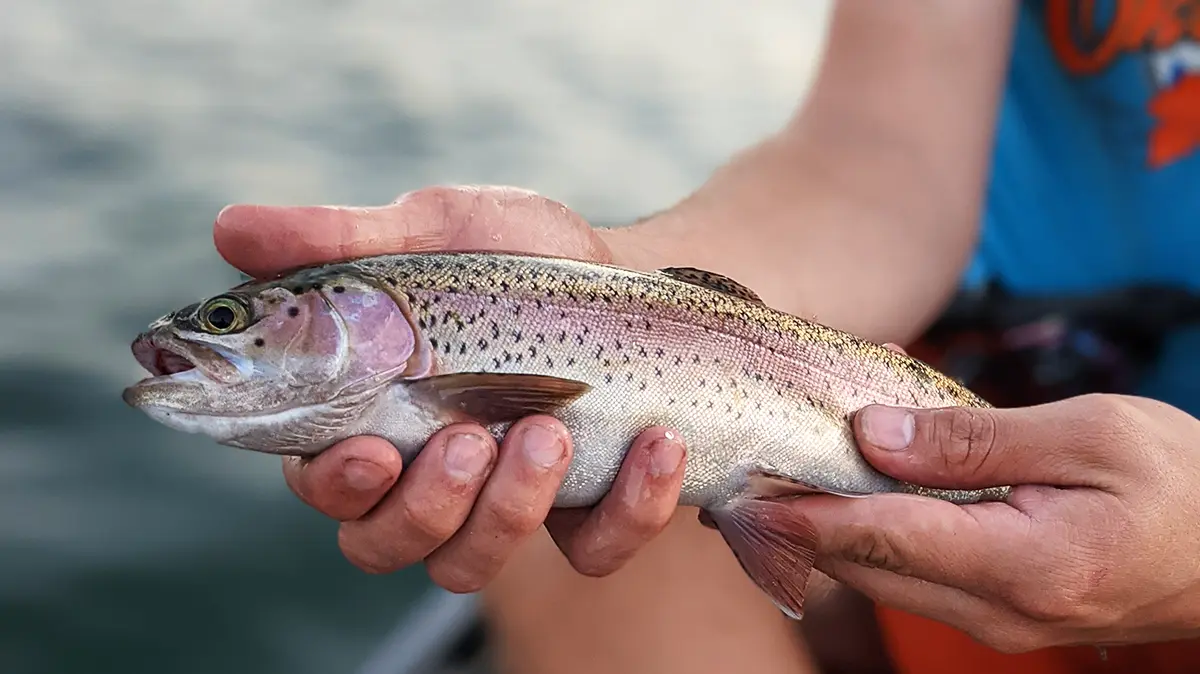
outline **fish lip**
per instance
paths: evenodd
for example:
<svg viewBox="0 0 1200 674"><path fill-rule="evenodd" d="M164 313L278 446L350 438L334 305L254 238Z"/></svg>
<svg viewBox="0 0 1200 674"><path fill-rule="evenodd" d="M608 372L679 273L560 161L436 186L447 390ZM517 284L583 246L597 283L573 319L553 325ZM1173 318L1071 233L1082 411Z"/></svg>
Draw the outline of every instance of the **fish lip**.
<svg viewBox="0 0 1200 674"><path fill-rule="evenodd" d="M151 375L138 382L137 386L142 387L160 382L177 381L186 373L194 372L218 383L229 383L238 375L236 366L212 348L180 339L176 335L160 330L152 330L141 334L131 343L131 350L136 360Z"/></svg>

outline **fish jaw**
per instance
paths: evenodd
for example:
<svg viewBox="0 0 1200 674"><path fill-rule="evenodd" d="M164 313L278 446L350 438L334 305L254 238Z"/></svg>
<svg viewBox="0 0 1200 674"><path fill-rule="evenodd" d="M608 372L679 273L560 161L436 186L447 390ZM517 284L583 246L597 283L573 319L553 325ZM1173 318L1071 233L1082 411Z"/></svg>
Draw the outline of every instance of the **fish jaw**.
<svg viewBox="0 0 1200 674"><path fill-rule="evenodd" d="M212 299L185 307L154 322L131 345L133 356L152 375L123 391L124 401L170 429L207 435L221 444L272 454L312 456L353 433L357 422L394 380L428 373L432 364L427 343L419 343L402 299L340 268L327 275L314 274L240 286Z"/></svg>

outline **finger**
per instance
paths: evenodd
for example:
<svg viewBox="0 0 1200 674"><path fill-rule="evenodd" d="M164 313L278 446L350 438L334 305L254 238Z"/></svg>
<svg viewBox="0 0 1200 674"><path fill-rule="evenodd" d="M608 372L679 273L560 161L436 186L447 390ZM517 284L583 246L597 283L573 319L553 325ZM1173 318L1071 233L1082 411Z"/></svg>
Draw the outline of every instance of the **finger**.
<svg viewBox="0 0 1200 674"><path fill-rule="evenodd" d="M878 604L940 622L960 630L989 647L1008 653L1030 650L1038 646L1037 635L1028 621L999 605L958 588L943 586L920 579L898 575L889 571L861 566L842 560L823 560L818 558L816 568L849 587L856 589Z"/></svg>
<svg viewBox="0 0 1200 674"><path fill-rule="evenodd" d="M686 447L678 432L664 427L654 427L643 432L635 439L609 492L594 509L552 512L546 522L547 529L575 569L586 575L599 577L613 573L622 566L646 543L661 532L670 521L678 502L683 479Z"/></svg>
<svg viewBox="0 0 1200 674"><path fill-rule="evenodd" d="M231 205L219 213L214 228L214 239L219 252L228 262L254 277L269 276L291 268L322 262L389 253L440 250L501 250L564 254L604 261L604 248L580 216L559 203L526 190L496 186L437 186L409 192L387 206L373 207Z"/></svg>
<svg viewBox="0 0 1200 674"><path fill-rule="evenodd" d="M997 578L996 569L1030 569L1030 562L1009 558L1017 553L1033 560L1040 544L1030 538L1035 529L1026 515L1005 503L988 503L960 506L939 500L903 494L879 494L864 498L852 499L822 496L799 499L791 505L812 522L818 533L818 554L823 557L935 583L999 596L1024 578Z"/></svg>
<svg viewBox="0 0 1200 674"><path fill-rule="evenodd" d="M884 347L895 352L899 353L903 355L907 355L906 351L900 345L893 343L889 342L883 344Z"/></svg>
<svg viewBox="0 0 1200 674"><path fill-rule="evenodd" d="M385 440L370 436L360 436L338 443L311 460L289 457L283 460L283 470L286 483L302 501L329 517L339 520L348 520L360 517L376 505L401 475L402 460L395 448Z"/></svg>
<svg viewBox="0 0 1200 674"><path fill-rule="evenodd" d="M453 536L467 518L475 500L492 469L497 452L494 439L482 427L472 424L454 424L435 433L404 473L398 484L376 508L363 518L343 523L339 532L339 543L346 557L357 566L369 572L382 573L394 571L417 562Z"/></svg>
<svg viewBox="0 0 1200 674"><path fill-rule="evenodd" d="M214 241L219 252L229 263L256 278L268 277L292 268L374 254L438 249L447 243L452 232L441 217L421 217L423 213L394 206L370 207L230 205L218 214L214 228Z"/></svg>
<svg viewBox="0 0 1200 674"><path fill-rule="evenodd" d="M473 592L479 590L496 575L508 557L542 525L553 503L569 464L572 450L570 435L562 423L551 417L539 415L518 421L507 433L502 443L496 467L462 528L448 542L426 558L426 569L431 579L440 586L453 592Z"/></svg>
<svg viewBox="0 0 1200 674"><path fill-rule="evenodd" d="M868 406L855 414L854 429L864 456L878 469L901 480L937 488L975 489L1014 484L1048 484L1058 486L1115 488L1114 473L1122 472L1141 441L1133 410L1102 396L1087 396L1034 407L1005 409L959 407L917 410L879 405Z"/></svg>

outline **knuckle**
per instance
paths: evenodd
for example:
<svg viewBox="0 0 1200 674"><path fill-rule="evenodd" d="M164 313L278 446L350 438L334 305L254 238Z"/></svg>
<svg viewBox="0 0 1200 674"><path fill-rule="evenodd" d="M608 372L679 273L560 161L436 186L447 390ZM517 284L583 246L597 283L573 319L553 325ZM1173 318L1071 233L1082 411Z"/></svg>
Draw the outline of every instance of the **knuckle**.
<svg viewBox="0 0 1200 674"><path fill-rule="evenodd" d="M612 559L594 552L579 552L573 551L567 554L567 559L573 569L582 575L594 578L599 578L609 575L618 569L619 564L614 564Z"/></svg>
<svg viewBox="0 0 1200 674"><path fill-rule="evenodd" d="M911 575L911 562L904 550L903 543L898 540L895 535L883 530L870 529L865 531L853 532L841 552L841 556L851 562L865 567L885 570L904 576Z"/></svg>
<svg viewBox="0 0 1200 674"><path fill-rule="evenodd" d="M1114 619L1111 613L1093 600L1091 589L1076 576L1060 577L1049 587L1039 585L1036 591L1023 591L1015 594L1011 600L1014 607L1019 613L1038 624L1078 627L1103 626Z"/></svg>
<svg viewBox="0 0 1200 674"><path fill-rule="evenodd" d="M1137 441L1141 434L1141 429L1145 423L1145 412L1125 396L1098 394L1087 394L1078 398L1077 403L1083 411L1078 417L1076 433L1084 438L1090 439L1093 444L1119 444L1126 445Z"/></svg>
<svg viewBox="0 0 1200 674"><path fill-rule="evenodd" d="M488 505L492 523L491 527L501 539L516 539L523 538L533 533L542 524L542 520L532 505L519 499L499 499Z"/></svg>
<svg viewBox="0 0 1200 674"><path fill-rule="evenodd" d="M443 509L426 500L402 499L401 504L401 520L404 524L403 528L408 529L411 533L429 541L440 543L451 537L457 531L457 524L445 515Z"/></svg>
<svg viewBox="0 0 1200 674"><path fill-rule="evenodd" d="M612 524L621 540L644 541L656 535L664 529L670 520L671 512L646 504L641 507L631 508L626 512L621 522L616 522Z"/></svg>
<svg viewBox="0 0 1200 674"><path fill-rule="evenodd" d="M969 474L983 470L989 464L992 451L997 443L998 431L995 418L984 411L971 408L955 408L934 415L931 426L933 446L938 450L938 459L946 470L958 473L965 471Z"/></svg>
<svg viewBox="0 0 1200 674"><path fill-rule="evenodd" d="M426 572L431 581L436 585L452 593L459 594L469 594L482 590L486 584L488 579L485 575L473 570L465 569L460 565L439 559L431 559L426 562Z"/></svg>
<svg viewBox="0 0 1200 674"><path fill-rule="evenodd" d="M385 574L394 572L407 565L402 560L397 559L397 555L369 539L364 539L345 526L339 528L338 543L344 557L353 565L366 573L375 574Z"/></svg>

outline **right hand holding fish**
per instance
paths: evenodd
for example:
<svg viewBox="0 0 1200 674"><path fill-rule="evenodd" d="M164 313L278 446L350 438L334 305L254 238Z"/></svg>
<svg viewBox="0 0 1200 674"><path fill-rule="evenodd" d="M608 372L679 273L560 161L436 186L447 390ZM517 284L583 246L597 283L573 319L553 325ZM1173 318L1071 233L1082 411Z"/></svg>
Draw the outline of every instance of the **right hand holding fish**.
<svg viewBox="0 0 1200 674"><path fill-rule="evenodd" d="M438 431L412 464L405 467L397 450L379 437L349 438L311 460L285 459L284 472L289 487L307 504L341 523L338 543L350 562L371 573L391 572L424 560L431 579L455 592L477 591L496 575L508 557L544 524L576 570L596 577L614 572L667 524L676 507L683 475L685 445L677 432L663 427L648 428L636 439L608 496L593 509L549 511L572 455L571 437L562 423L548 416L534 416L516 423L498 446L482 426L458 423ZM429 250L497 250L539 253L613 263L612 252L590 226L568 208L532 193L510 188L433 188L408 193L392 204L375 208L230 206L218 216L213 237L224 259L253 277L265 277L296 266L368 255Z"/></svg>

